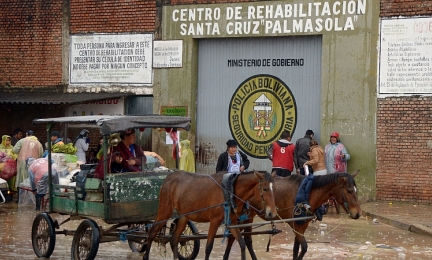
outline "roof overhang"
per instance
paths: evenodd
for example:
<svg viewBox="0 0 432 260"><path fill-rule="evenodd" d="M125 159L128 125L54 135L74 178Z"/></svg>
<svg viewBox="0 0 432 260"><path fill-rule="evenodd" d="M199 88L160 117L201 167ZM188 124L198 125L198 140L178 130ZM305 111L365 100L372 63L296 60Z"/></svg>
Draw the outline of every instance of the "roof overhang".
<svg viewBox="0 0 432 260"><path fill-rule="evenodd" d="M0 104L73 104L91 101L106 99L123 97L129 95L125 93L55 93L33 92L4 92L0 94Z"/></svg>
<svg viewBox="0 0 432 260"><path fill-rule="evenodd" d="M191 121L190 117L174 116L150 115L121 115L117 116L99 115L94 115L92 116L86 116L64 117L52 118L36 119L32 120L34 124L42 123L49 124L63 123L74 124L83 124L99 126L101 134L110 134L122 131L131 128L181 128L189 131L191 126Z"/></svg>

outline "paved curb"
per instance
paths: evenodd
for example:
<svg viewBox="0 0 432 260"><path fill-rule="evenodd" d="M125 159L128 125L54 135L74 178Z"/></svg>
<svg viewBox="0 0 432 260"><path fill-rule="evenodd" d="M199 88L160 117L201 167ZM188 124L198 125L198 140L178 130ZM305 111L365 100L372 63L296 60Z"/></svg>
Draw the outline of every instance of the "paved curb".
<svg viewBox="0 0 432 260"><path fill-rule="evenodd" d="M362 210L362 215L369 218L376 219L380 222L386 224L405 230L416 233L424 235L432 236L432 229L427 226L420 224L409 224L396 220L389 218L376 214L368 212L364 210Z"/></svg>

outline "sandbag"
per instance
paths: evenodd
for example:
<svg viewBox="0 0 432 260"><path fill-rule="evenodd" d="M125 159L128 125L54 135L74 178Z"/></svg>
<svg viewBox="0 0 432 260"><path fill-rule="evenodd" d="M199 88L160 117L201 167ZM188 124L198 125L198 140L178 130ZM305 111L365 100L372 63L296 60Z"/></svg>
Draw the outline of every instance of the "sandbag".
<svg viewBox="0 0 432 260"><path fill-rule="evenodd" d="M4 179L7 181L11 179L12 177L16 176L17 172L17 162L11 158L4 163L4 166L1 172L0 173L0 178Z"/></svg>

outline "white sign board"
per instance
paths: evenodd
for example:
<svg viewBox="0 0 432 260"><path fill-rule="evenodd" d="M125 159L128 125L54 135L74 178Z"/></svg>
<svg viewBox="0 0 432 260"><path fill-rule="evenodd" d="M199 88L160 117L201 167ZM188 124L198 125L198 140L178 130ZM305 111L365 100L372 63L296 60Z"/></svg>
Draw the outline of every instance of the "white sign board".
<svg viewBox="0 0 432 260"><path fill-rule="evenodd" d="M156 68L182 67L182 48L183 40L173 40L171 41L154 41L154 48L153 67Z"/></svg>
<svg viewBox="0 0 432 260"><path fill-rule="evenodd" d="M411 18L409 19L400 19L382 20L381 23L380 69L379 76L380 81L379 86L379 94L432 94L432 18Z"/></svg>
<svg viewBox="0 0 432 260"><path fill-rule="evenodd" d="M96 83L133 84L153 84L152 72L153 40L153 34L95 34L91 35L72 35L70 48L71 52L70 59L70 84L92 84Z"/></svg>
<svg viewBox="0 0 432 260"><path fill-rule="evenodd" d="M124 115L124 98L111 98L113 99L108 99L97 101L93 101L85 102L80 104L72 105L68 108L68 116L74 116L97 115Z"/></svg>

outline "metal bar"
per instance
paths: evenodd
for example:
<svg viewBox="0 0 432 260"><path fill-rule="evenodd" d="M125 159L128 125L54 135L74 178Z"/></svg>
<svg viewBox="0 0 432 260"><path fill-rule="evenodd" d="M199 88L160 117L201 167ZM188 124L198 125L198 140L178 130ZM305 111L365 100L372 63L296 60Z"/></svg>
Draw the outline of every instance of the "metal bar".
<svg viewBox="0 0 432 260"><path fill-rule="evenodd" d="M47 146L48 152L48 182L49 188L48 186L49 194L49 213L52 213L53 211L53 198L52 173L52 157L51 153L52 151L51 134L51 130L53 126L53 124L49 124L49 122L46 126L47 134L47 138L48 148Z"/></svg>
<svg viewBox="0 0 432 260"><path fill-rule="evenodd" d="M75 186L63 185L57 184L53 184L52 187L55 188L63 188L72 190L76 190L76 187Z"/></svg>
<svg viewBox="0 0 432 260"><path fill-rule="evenodd" d="M241 228L254 226L261 225L276 223L281 223L298 221L309 220L316 218L314 216L310 216L308 217L302 217L286 219L270 221L268 221L256 223L242 224L238 225L228 226L228 228Z"/></svg>
<svg viewBox="0 0 432 260"><path fill-rule="evenodd" d="M179 169L179 153L178 144L180 140L173 140L173 142L175 153L175 161L176 169ZM173 128L172 130L175 134L177 137L177 128Z"/></svg>
<svg viewBox="0 0 432 260"><path fill-rule="evenodd" d="M64 234L66 236L74 236L76 231L75 230L71 231L73 230L64 230L60 231L55 231L55 234Z"/></svg>
<svg viewBox="0 0 432 260"><path fill-rule="evenodd" d="M103 170L104 178L103 176L104 182L103 180L104 196L103 194L104 199L103 204L104 202L104 220L108 220L109 218L109 213L110 215L109 209L110 203L109 205L109 200L108 195L109 197L108 185L106 179L106 178L108 171L108 165L111 161L112 160L108 160L108 156L112 156L112 154L108 154L108 150L109 148L108 143L109 135L103 135L103 147L102 145L103 150L103 154L101 158L103 160Z"/></svg>
<svg viewBox="0 0 432 260"><path fill-rule="evenodd" d="M207 239L208 235L206 234L199 234L195 235L184 235L180 236L179 241L181 242L193 240L200 240ZM275 235L283 231L277 229L273 229L271 230L256 231L250 232L241 232L241 235L253 235L266 234L270 234ZM145 238L149 238L146 232L144 232L137 231L126 235L127 238L132 240L136 240ZM167 240L168 243L171 238L171 235L167 235L162 237L161 236L160 240L165 239L163 240ZM217 234L216 233L215 238L223 238L225 234ZM143 233L143 235L139 234Z"/></svg>

